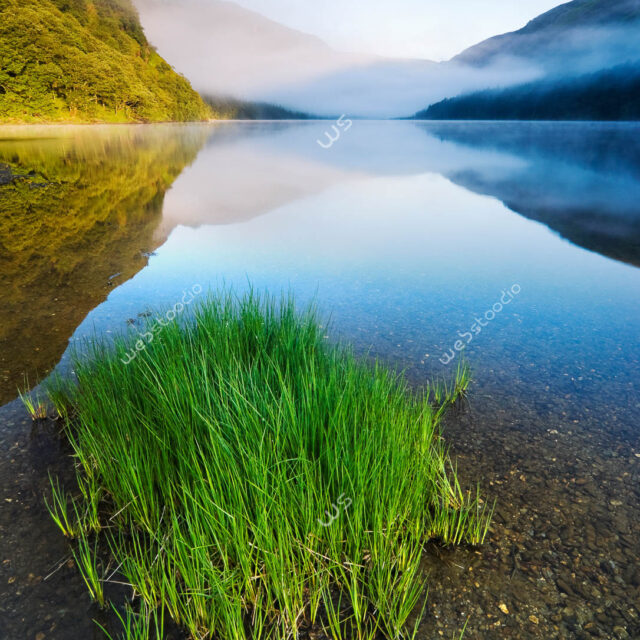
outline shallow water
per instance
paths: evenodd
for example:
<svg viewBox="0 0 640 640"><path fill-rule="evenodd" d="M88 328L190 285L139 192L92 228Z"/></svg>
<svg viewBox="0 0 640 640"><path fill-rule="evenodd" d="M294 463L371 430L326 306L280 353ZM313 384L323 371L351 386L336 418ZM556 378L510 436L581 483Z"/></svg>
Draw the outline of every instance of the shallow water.
<svg viewBox="0 0 640 640"><path fill-rule="evenodd" d="M467 408L449 419L448 436L468 484L480 481L487 496L500 504L489 541L481 550L432 548L424 563L433 574L422 638L449 637L469 619L466 638L640 637L640 492L640 330L640 125L627 124L355 122L329 150L320 146L327 122L169 126L6 129L0 133L0 402L10 402L27 374L32 386L54 367L65 368L70 349L88 335L137 329L141 315L175 306L194 285L268 288L293 291L300 300L315 299L331 320L331 333L406 371L417 386L431 376L451 376L462 347L475 379ZM0 473L5 501L0 515L0 638L85 638L97 633L90 619L96 615L72 566L42 580L68 553L41 505L49 470L69 469L68 453L47 427L33 428L15 401L0 409Z"/></svg>

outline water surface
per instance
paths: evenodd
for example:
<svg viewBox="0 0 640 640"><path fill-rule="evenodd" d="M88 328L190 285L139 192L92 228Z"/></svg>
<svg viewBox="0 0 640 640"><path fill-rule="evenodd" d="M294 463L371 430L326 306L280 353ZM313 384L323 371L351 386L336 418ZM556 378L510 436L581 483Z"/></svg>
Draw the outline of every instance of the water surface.
<svg viewBox="0 0 640 640"><path fill-rule="evenodd" d="M468 636L475 638L639 637L640 423L640 126L633 124L355 122L330 149L320 147L327 123L303 123L8 129L0 135L0 358L1 402L11 402L26 373L33 385L57 365L64 370L70 349L95 332L106 335L140 326L140 315L174 306L193 285L292 290L301 301L314 298L331 319L330 334L353 342L358 350L405 369L415 386L434 376L450 376L462 346L476 378L467 408L449 420L448 436L467 482L481 481L487 495L500 501L491 539L481 551L433 549L425 563L433 574L429 610L420 637L459 630L469 616ZM40 506L48 466L69 466L54 437L31 431L19 406L13 402L0 410L3 438L0 471L7 502L0 516L1 535L9 543L0 596L11 637L87 637L92 611L72 567L34 584L65 551ZM26 531L44 532L38 552L25 548ZM82 621L71 614L70 596L85 603ZM27 614L34 605L43 615Z"/></svg>

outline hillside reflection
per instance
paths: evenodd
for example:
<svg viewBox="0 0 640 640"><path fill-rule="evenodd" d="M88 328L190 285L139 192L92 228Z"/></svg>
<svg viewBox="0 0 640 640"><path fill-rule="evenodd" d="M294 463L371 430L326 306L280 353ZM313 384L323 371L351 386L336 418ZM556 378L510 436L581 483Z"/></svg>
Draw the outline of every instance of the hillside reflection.
<svg viewBox="0 0 640 640"><path fill-rule="evenodd" d="M157 232L165 194L184 167L193 161L210 132L202 128L183 128L179 136L172 128L108 127L74 128L19 129L0 141L0 286L3 295L0 310L0 404L15 397L26 376L32 384L56 365L67 346L69 338L86 315L107 297L114 286L129 279L147 264L147 255L166 239Z"/></svg>

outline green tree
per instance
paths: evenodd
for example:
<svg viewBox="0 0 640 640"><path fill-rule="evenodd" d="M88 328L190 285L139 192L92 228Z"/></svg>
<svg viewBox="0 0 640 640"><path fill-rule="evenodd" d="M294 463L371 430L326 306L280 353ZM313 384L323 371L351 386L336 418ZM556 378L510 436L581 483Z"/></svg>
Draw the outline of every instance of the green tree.
<svg viewBox="0 0 640 640"><path fill-rule="evenodd" d="M0 121L142 121L201 120L213 117L213 112L193 89L185 78L175 72L152 48L146 39L135 10L129 0L0 0Z"/></svg>

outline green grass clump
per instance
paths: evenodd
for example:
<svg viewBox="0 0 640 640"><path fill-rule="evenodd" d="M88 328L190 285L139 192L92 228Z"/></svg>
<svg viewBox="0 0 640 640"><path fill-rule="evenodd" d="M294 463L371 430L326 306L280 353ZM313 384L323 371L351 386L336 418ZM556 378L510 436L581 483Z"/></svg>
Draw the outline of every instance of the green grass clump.
<svg viewBox="0 0 640 640"><path fill-rule="evenodd" d="M75 379L65 387L56 382L53 403L67 422L66 428L77 457L87 513L96 514L94 492L101 492L102 532L114 561L142 601L143 611L163 609L195 638L287 638L312 625L322 625L332 639L412 636L408 621L426 594L420 564L424 543L436 537L447 543L482 543L491 515L477 496L462 492L438 426L444 407L453 403L469 384L468 369L459 368L454 384L414 393L400 374L356 358L348 348L327 342L314 308L298 313L291 298L278 301L252 293L239 298L225 293L210 297L180 322L171 322L154 333L132 361L128 355L140 335L119 336L113 344L94 342L74 361ZM96 564L84 560L85 574L94 575ZM84 542L83 556L93 550Z"/></svg>
<svg viewBox="0 0 640 640"><path fill-rule="evenodd" d="M115 617L119 620L124 632L115 638L109 633L107 629L98 623L108 640L152 640L164 638L164 629L163 625L162 612L144 610L140 613L136 613L130 605L126 605L124 615L112 605L112 607Z"/></svg>
<svg viewBox="0 0 640 640"><path fill-rule="evenodd" d="M23 405L34 422L41 420L45 420L47 417L47 408L46 403L37 396L34 398L27 392L19 391L19 396Z"/></svg>
<svg viewBox="0 0 640 640"><path fill-rule="evenodd" d="M89 591L91 598L97 602L101 607L105 607L105 601L102 575L100 569L100 563L98 557L98 541L96 538L92 547L89 542L88 536L84 532L79 535L77 548L72 553L78 568Z"/></svg>

